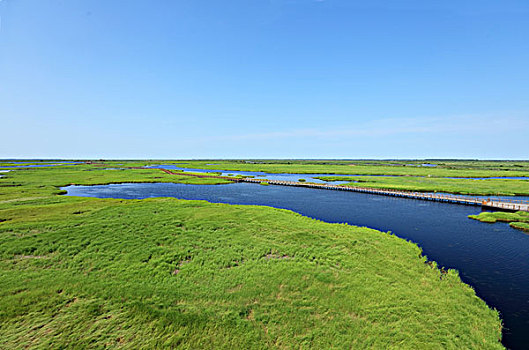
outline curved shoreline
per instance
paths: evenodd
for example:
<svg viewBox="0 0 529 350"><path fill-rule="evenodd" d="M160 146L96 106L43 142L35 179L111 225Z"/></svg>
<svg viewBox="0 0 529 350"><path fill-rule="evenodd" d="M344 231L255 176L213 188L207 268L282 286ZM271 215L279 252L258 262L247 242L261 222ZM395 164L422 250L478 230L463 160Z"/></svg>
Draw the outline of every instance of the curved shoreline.
<svg viewBox="0 0 529 350"><path fill-rule="evenodd" d="M405 239L394 237L397 238L399 242L401 241L406 243L407 244L411 244L415 246L417 246L417 244L413 243L405 242L407 241ZM135 184L137 184L141 182L139 181L135 180L132 182ZM468 285L462 282L461 281L459 277L456 278L467 287ZM143 182L144 183L148 183L152 181L140 181ZM295 215L301 215L294 212L290 211L291 213L295 213ZM9 221L7 221L3 223L5 224L9 224ZM473 290L472 292L475 297L475 293ZM152 200L149 200L145 202L149 202ZM359 228L356 226L352 228ZM35 172L36 175L39 172ZM262 208L262 206L258 207L261 208ZM151 201L155 201L157 200L153 200ZM330 224L328 225L332 225L334 224ZM420 260L423 258L419 258ZM130 203L129 201L126 202ZM261 211L261 210L262 209L258 210ZM416 258L417 257L413 258L416 259ZM380 232L382 231L377 231Z"/></svg>

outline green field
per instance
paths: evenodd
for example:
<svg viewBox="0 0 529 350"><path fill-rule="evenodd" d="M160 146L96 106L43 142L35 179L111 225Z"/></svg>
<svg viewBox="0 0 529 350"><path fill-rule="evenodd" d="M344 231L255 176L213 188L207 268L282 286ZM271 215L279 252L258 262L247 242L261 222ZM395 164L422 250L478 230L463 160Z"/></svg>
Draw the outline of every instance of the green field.
<svg viewBox="0 0 529 350"><path fill-rule="evenodd" d="M411 160L401 161L391 160L385 161L353 160L347 161L339 160L199 160L102 160L100 161L91 161L95 164L110 166L139 166L161 164L173 164L181 167L239 171L262 171L274 173L311 173L334 174L367 175L425 176L436 177L470 177L529 176L529 161L446 161L423 161ZM0 167L16 164L42 164L41 160L37 161L15 163L11 161L0 160ZM422 164L432 164L436 167L422 166Z"/></svg>
<svg viewBox="0 0 529 350"><path fill-rule="evenodd" d="M228 181L166 174L156 169L109 170L91 165L78 165L14 170L0 180L0 348L101 348L108 347L141 348L167 347L190 348L418 348L422 349L501 348L501 322L497 312L490 309L452 270L440 272L435 263L427 263L417 246L388 233L345 225L324 223L284 210L253 206L239 206L163 198L140 200L101 199L60 196L60 187L69 184L97 184L127 182L181 182L203 184L220 184Z"/></svg>
<svg viewBox="0 0 529 350"><path fill-rule="evenodd" d="M310 161L239 161L130 161L118 160L94 162L97 165L77 165L88 171L95 169L114 168L160 164L171 164L183 167L216 170L247 171L263 171L273 173L294 173L307 174L314 173L329 174L331 175L318 177L325 181L351 181L347 185L352 186L426 192L440 192L457 194L503 196L529 195L529 180L513 179L496 179L474 180L465 178L472 177L529 177L529 162L460 161L443 162L407 161ZM148 169L152 175L148 181L169 181L166 174L161 175L155 170ZM353 174L349 177L333 177L332 174ZM110 175L106 174L102 177L98 175L103 184ZM436 167L422 167L421 164L436 164ZM390 177L364 175L393 175ZM60 168L69 169L72 166L60 166ZM0 163L0 169L6 164L13 163ZM120 176L115 174L110 177L113 179ZM67 174L69 170L64 170L61 174ZM28 164L42 164L34 161ZM119 179L112 182L123 182ZM187 182L195 181L189 178ZM42 169L50 169L55 167L51 167Z"/></svg>
<svg viewBox="0 0 529 350"><path fill-rule="evenodd" d="M438 177L423 177L401 176L388 177L380 176L337 177L330 176L320 176L319 179L326 181L351 181L346 186L390 189L423 192L439 192L470 195L503 195L501 196L529 195L529 180L501 179L495 179L477 180L461 178L453 179Z"/></svg>
<svg viewBox="0 0 529 350"><path fill-rule="evenodd" d="M174 164L182 167L239 171L261 171L273 173L308 173L366 175L381 175L443 177L497 177L512 176L516 177L529 176L529 162L506 162L483 162L479 161L439 162L436 167L429 167L417 166L425 162L399 161L372 162L368 161L350 161L346 162L330 161L252 161L214 161L154 161L135 163L139 165L148 164Z"/></svg>
<svg viewBox="0 0 529 350"><path fill-rule="evenodd" d="M515 161L445 161L441 162L409 161L297 161L263 160L245 161L211 160L207 161L134 161L126 164L137 166L157 164L172 164L182 167L219 170L238 171L261 171L273 173L328 174L317 178L327 181L351 181L347 186L352 186L426 192L440 192L457 194L476 195L504 196L529 195L529 179L491 179L479 180L467 179L471 177L483 178L492 177L529 177L529 162ZM351 177L332 176L332 174L351 174ZM106 164L123 164L125 161L111 161ZM436 164L436 167L424 167L420 164ZM391 175L391 177L377 176L378 175Z"/></svg>
<svg viewBox="0 0 529 350"><path fill-rule="evenodd" d="M347 177L337 176L321 176L317 178L326 181L351 181L346 185L375 188L427 192L439 192L470 195L500 195L504 196L529 195L529 180L511 179L494 179L474 180L467 177L485 178L490 177L529 177L529 162L509 162L473 161L427 162L438 165L434 167L422 167L417 165L426 163L415 161L380 161L376 162L370 161L333 162L329 161L253 161L212 161L188 161L181 163L164 161L163 164L173 164L183 167L221 170L262 171L273 173L316 173L364 175ZM365 175L393 175L391 177ZM160 164L160 162L150 162L150 164Z"/></svg>

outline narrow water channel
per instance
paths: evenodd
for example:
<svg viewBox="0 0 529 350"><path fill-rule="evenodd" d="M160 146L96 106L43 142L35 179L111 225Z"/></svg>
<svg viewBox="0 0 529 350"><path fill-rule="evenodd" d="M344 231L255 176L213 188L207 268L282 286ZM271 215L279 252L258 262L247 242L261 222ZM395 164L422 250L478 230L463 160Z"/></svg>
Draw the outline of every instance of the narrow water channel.
<svg viewBox="0 0 529 350"><path fill-rule="evenodd" d="M240 175L271 180L288 181L299 181L299 179L303 179L307 182L341 184L347 183L350 181L334 181L330 182L321 180L317 178L326 176L349 177L355 175L345 175L323 174L314 174L306 173L308 174L285 173L271 173L255 171L240 171L218 170L187 168L179 167L172 165L155 165L147 167L149 168L176 170L185 172L200 173L219 173L223 176L235 176Z"/></svg>
<svg viewBox="0 0 529 350"><path fill-rule="evenodd" d="M195 173L219 173L223 176L235 176L239 175L246 176L251 176L260 179L264 179L284 181L292 181L296 182L303 178L306 182L325 183L336 185L349 183L351 181L328 181L320 180L319 177L369 177L373 176L378 177L403 177L396 175L355 175L333 174L322 174L308 173L304 174L294 173L272 173L253 171L237 171L219 170L203 169L178 167L173 165L156 165L147 167L150 168L176 170ZM529 200L529 196L505 196L489 195L485 196L469 195L466 197L481 198L497 198L505 200L511 200L515 199L520 200ZM481 178L454 178L451 179L480 180L498 179L507 180L529 180L529 177L503 177ZM454 195L448 193L436 192L438 194L443 194ZM466 196L464 195L458 195L459 196Z"/></svg>
<svg viewBox="0 0 529 350"><path fill-rule="evenodd" d="M169 183L138 183L91 186L69 186L64 188L70 196L84 196L107 198L139 199L153 197L172 197L191 200L205 200L218 203L264 205L292 210L306 216L332 223L348 223L352 225L365 226L383 231L391 231L401 237L419 244L429 259L437 261L440 266L459 270L462 280L474 288L478 296L485 300L488 305L499 310L504 323L503 343L510 349L526 349L529 342L529 235L511 228L506 224L487 224L468 219L467 215L479 213L480 208L469 206L350 192L334 191L297 187L269 186L247 183L237 183L226 185L189 185Z"/></svg>

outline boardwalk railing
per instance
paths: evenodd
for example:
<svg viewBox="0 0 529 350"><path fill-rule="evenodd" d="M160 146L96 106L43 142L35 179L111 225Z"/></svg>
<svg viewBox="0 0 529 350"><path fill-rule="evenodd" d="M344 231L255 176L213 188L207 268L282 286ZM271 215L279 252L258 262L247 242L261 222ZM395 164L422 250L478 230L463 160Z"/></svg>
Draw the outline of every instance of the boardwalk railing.
<svg viewBox="0 0 529 350"><path fill-rule="evenodd" d="M507 200L500 198L485 198L432 193L417 192L363 187L356 187L318 183L312 183L289 181L261 179L241 177L236 177L222 176L203 174L193 174L182 172L174 172L167 169L157 168L168 174L189 176L201 178L210 178L223 179L235 182L260 183L267 183L273 185L304 187L332 190L349 191L408 198L460 204L478 206L515 211L529 211L529 200ZM145 169L138 167L130 167L136 169Z"/></svg>

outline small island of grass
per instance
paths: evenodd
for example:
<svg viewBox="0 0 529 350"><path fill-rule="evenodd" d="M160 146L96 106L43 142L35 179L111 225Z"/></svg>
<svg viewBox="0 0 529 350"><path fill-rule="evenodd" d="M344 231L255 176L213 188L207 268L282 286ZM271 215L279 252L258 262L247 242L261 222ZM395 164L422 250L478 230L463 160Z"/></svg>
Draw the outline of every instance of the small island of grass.
<svg viewBox="0 0 529 350"><path fill-rule="evenodd" d="M503 222L507 222L512 227L524 231L529 232L529 212L519 211L514 213L506 212L483 212L478 215L469 215L469 218L477 220L483 222L488 223Z"/></svg>

